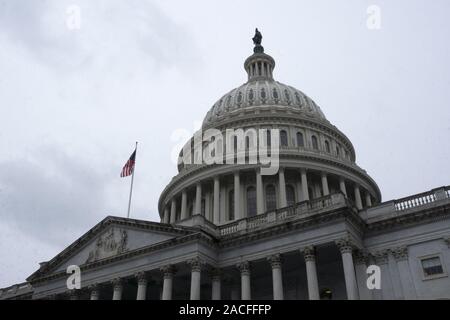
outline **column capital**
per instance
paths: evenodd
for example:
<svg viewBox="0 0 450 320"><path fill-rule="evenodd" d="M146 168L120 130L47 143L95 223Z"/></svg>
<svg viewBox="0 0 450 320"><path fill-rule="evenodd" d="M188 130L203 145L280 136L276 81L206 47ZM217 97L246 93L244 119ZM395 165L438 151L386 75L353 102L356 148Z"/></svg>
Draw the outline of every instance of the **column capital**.
<svg viewBox="0 0 450 320"><path fill-rule="evenodd" d="M87 288L89 291L98 291L100 289L100 285L98 283L94 283L95 284L88 285Z"/></svg>
<svg viewBox="0 0 450 320"><path fill-rule="evenodd" d="M69 290L68 295L70 300L78 300L79 298L79 291L81 290L73 289L71 290Z"/></svg>
<svg viewBox="0 0 450 320"><path fill-rule="evenodd" d="M355 265L365 265L368 263L369 257L369 253L365 250L357 250L354 255L355 261Z"/></svg>
<svg viewBox="0 0 450 320"><path fill-rule="evenodd" d="M138 286L140 284L146 284L149 280L149 276L147 272L139 272L135 274L135 278L136 278L138 282Z"/></svg>
<svg viewBox="0 0 450 320"><path fill-rule="evenodd" d="M408 260L408 248L405 246L401 246L389 250L392 254L396 261Z"/></svg>
<svg viewBox="0 0 450 320"><path fill-rule="evenodd" d="M111 279L111 283L113 286L114 290L117 290L122 288L123 286L123 279L121 278L116 278L112 280Z"/></svg>
<svg viewBox="0 0 450 320"><path fill-rule="evenodd" d="M271 264L272 269L279 268L281 268L282 259L280 254L274 254L267 257L267 261Z"/></svg>
<svg viewBox="0 0 450 320"><path fill-rule="evenodd" d="M352 253L353 250L355 246L352 240L348 238L341 238L343 239L339 239L335 240L335 243L338 247L341 253L341 254L348 253Z"/></svg>
<svg viewBox="0 0 450 320"><path fill-rule="evenodd" d="M223 274L222 270L219 268L212 267L208 269L208 273L210 277L213 281L221 279Z"/></svg>
<svg viewBox="0 0 450 320"><path fill-rule="evenodd" d="M444 237L444 241L450 249L450 236L446 236L448 237Z"/></svg>
<svg viewBox="0 0 450 320"><path fill-rule="evenodd" d="M200 272L202 268L205 264L205 262L199 258L197 257L190 259L185 262L189 265L190 265L192 271L195 271Z"/></svg>
<svg viewBox="0 0 450 320"><path fill-rule="evenodd" d="M307 246L300 249L300 250L303 255L306 262L311 261L315 261L315 250L314 246Z"/></svg>
<svg viewBox="0 0 450 320"><path fill-rule="evenodd" d="M377 265L378 264L387 264L388 262L389 250L385 249L384 250L380 250L372 252L371 253Z"/></svg>
<svg viewBox="0 0 450 320"><path fill-rule="evenodd" d="M236 266L239 270L241 273L241 275L249 275L251 271L250 261L244 261L239 263Z"/></svg>
<svg viewBox="0 0 450 320"><path fill-rule="evenodd" d="M173 277L173 276L176 272L176 268L172 265L161 266L160 270L163 274L164 275L164 279Z"/></svg>

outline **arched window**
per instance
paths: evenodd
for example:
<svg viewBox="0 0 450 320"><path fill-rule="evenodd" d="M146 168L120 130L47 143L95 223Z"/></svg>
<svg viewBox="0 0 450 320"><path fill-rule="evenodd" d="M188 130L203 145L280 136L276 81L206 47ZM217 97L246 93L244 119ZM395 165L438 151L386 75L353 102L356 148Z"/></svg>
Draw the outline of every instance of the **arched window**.
<svg viewBox="0 0 450 320"><path fill-rule="evenodd" d="M326 139L325 144L325 146L326 152L330 153L331 152L330 147L330 145L328 141Z"/></svg>
<svg viewBox="0 0 450 320"><path fill-rule="evenodd" d="M295 191L293 186L289 185L286 186L286 191L287 205L290 206L294 205L295 203Z"/></svg>
<svg viewBox="0 0 450 320"><path fill-rule="evenodd" d="M312 146L314 150L318 150L319 149L318 145L318 141L316 136L314 134L311 138L312 142Z"/></svg>
<svg viewBox="0 0 450 320"><path fill-rule="evenodd" d="M286 146L284 147L288 146L288 141L287 132L285 130L281 130L280 133L280 142L281 146Z"/></svg>
<svg viewBox="0 0 450 320"><path fill-rule="evenodd" d="M257 212L256 193L256 189L253 187L249 187L247 190L247 216L250 217L255 216Z"/></svg>
<svg viewBox="0 0 450 320"><path fill-rule="evenodd" d="M228 194L228 212L229 220L234 220L234 190L230 190Z"/></svg>
<svg viewBox="0 0 450 320"><path fill-rule="evenodd" d="M303 134L301 132L297 132L296 136L297 142L297 146L300 147L304 147L304 143Z"/></svg>
<svg viewBox="0 0 450 320"><path fill-rule="evenodd" d="M271 211L275 210L277 205L276 198L276 191L274 185L268 185L266 188L266 209L267 211Z"/></svg>

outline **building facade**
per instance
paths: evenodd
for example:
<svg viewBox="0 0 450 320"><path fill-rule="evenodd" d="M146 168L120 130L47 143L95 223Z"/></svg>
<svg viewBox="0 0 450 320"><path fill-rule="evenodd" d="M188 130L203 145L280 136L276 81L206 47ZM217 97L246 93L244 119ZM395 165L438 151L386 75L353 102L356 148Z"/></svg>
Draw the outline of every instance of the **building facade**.
<svg viewBox="0 0 450 320"><path fill-rule="evenodd" d="M243 63L249 80L220 98L206 115L201 132L213 129L223 134L221 140L203 139L197 145L195 135L180 154L178 173L163 191L158 204L161 222L154 222L114 217L107 217L51 260L45 263L23 283L0 290L0 299L164 299L236 299L450 299L450 187L443 187L401 199L382 202L380 190L374 180L355 163L356 155L352 143L340 130L330 123L315 102L299 90L274 80L275 61L261 46L261 36L258 31L254 39L254 53ZM268 153L274 143L277 147L277 169L275 174L263 174L264 163L251 161L256 146L263 146ZM72 290L67 287L68 267L74 265L81 269L81 288ZM225 164L183 161L188 158L205 160L208 154L221 157ZM372 288L366 284L372 271L380 274L380 287ZM227 136L226 131L234 129L235 135Z"/></svg>

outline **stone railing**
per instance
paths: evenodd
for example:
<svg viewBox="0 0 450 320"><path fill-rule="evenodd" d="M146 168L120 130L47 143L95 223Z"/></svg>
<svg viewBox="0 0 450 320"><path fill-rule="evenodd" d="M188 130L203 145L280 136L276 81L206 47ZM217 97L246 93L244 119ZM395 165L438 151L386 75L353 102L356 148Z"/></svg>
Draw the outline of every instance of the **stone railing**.
<svg viewBox="0 0 450 320"><path fill-rule="evenodd" d="M450 188L448 185L447 187L443 187L426 192L414 195L400 199L394 201L395 211L402 211L421 206L431 203L435 202L437 200L441 200L445 199L450 198L449 192Z"/></svg>
<svg viewBox="0 0 450 320"><path fill-rule="evenodd" d="M246 231L246 232L260 228L262 228L274 223L281 222L285 220L304 217L312 215L331 207L338 206L349 206L351 205L341 192L308 201L304 201L288 207L282 208L259 215L243 219L226 224L219 227L219 232L221 236L226 236L237 232Z"/></svg>
<svg viewBox="0 0 450 320"><path fill-rule="evenodd" d="M412 211L419 210L423 207L431 206L442 201L450 201L450 185L445 187L437 188L430 191L395 200L391 200L365 210L361 212L362 217L367 219L370 221L376 221L399 216L407 214Z"/></svg>

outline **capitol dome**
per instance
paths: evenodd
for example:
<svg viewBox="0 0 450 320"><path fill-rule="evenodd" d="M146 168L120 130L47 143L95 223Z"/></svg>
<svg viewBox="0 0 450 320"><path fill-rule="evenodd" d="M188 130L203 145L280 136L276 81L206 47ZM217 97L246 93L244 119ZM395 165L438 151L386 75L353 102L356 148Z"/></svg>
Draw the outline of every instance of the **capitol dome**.
<svg viewBox="0 0 450 320"><path fill-rule="evenodd" d="M186 156L204 159L209 147L219 142L211 140L200 141L200 150L195 149L195 134L186 144L180 154L177 174L162 192L159 202L159 209L161 220L166 223L184 223L199 214L215 225L223 225L239 220L265 214L315 199L325 199L332 194L342 193L358 211L381 202L381 193L375 181L361 168L356 164L356 153L350 140L336 127L327 120L320 107L309 97L298 89L274 80L275 59L264 52L261 42L262 37L259 32L259 38L255 36L253 54L244 61L244 68L248 76L247 82L223 95L206 114L200 131L204 132L213 129L224 135L230 130L259 131L276 129L279 134L279 169L276 174L267 176L262 173L262 163L228 163L218 164L185 162ZM251 145L269 144L269 134L266 138L259 136L252 143L247 135L243 141L222 139L219 144L221 151L229 150L237 146L244 149L245 157L249 158Z"/></svg>

